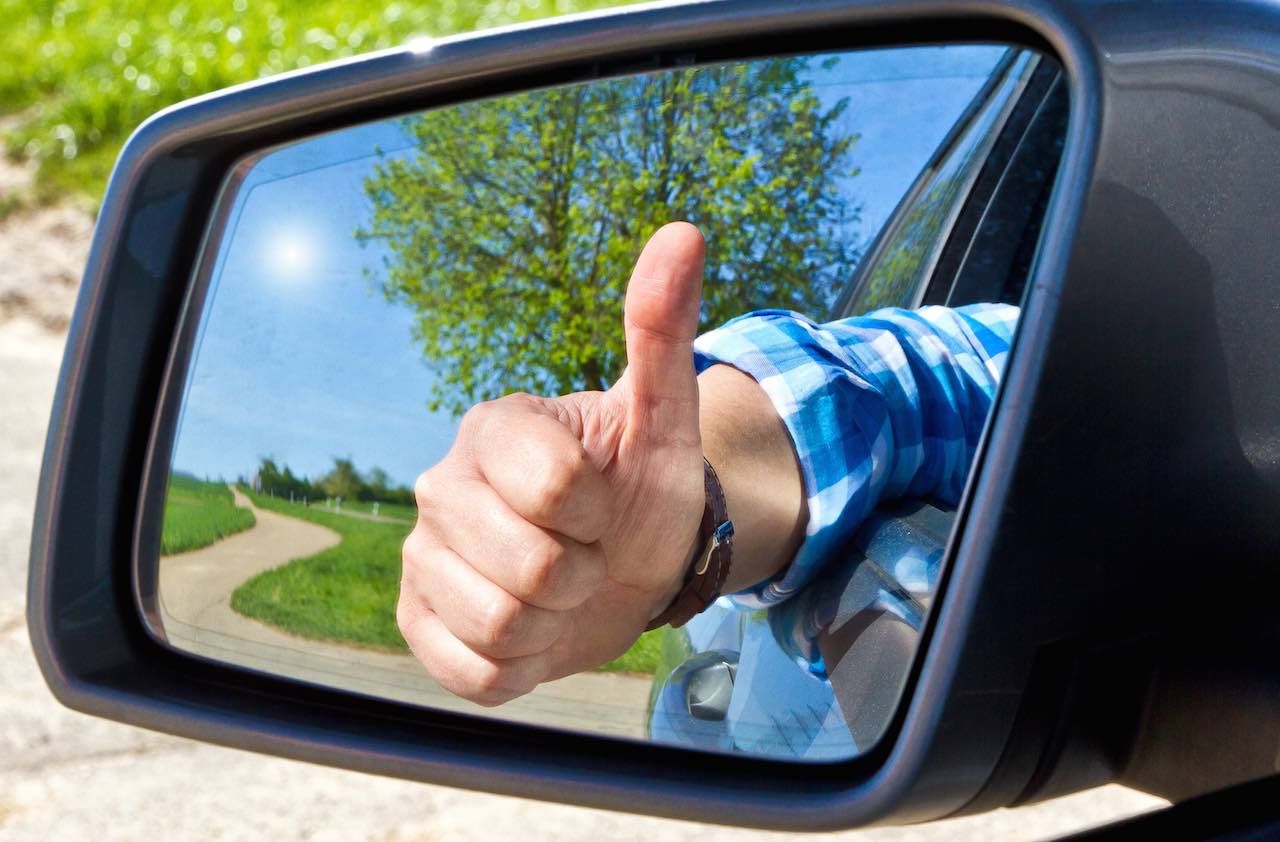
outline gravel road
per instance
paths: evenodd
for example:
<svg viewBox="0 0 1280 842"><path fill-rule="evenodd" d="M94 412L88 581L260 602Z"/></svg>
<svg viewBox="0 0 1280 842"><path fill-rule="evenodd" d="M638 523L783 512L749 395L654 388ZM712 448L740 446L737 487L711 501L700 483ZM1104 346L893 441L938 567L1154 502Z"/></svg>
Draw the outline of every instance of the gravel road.
<svg viewBox="0 0 1280 842"><path fill-rule="evenodd" d="M40 457L71 298L85 253L90 221L76 210L60 208L0 220L0 428L0 620L0 840L130 840L144 838L183 840L341 840L636 839L761 840L793 837L609 813L389 780L205 745L83 716L61 708L48 693L35 665L25 627L24 602L28 541ZM1120 787L1107 787L1034 806L916 827L872 829L823 837L844 840L952 840L1039 839L1157 806L1161 801ZM0 171L0 192L17 176Z"/></svg>

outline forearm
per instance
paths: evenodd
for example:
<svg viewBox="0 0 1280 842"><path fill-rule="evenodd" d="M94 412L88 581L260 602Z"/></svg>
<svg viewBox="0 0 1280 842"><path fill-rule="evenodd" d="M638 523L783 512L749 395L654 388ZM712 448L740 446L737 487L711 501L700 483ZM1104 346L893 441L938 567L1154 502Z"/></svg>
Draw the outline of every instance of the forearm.
<svg viewBox="0 0 1280 842"><path fill-rule="evenodd" d="M1018 310L1002 305L977 305L964 309L886 310L821 326L790 311L762 311L738 318L698 339L696 357L704 399L700 420L707 457L722 475L730 513L738 531L732 577L725 589L741 607L766 607L786 599L805 585L882 499L909 494L953 502L959 496L1011 338Z"/></svg>
<svg viewBox="0 0 1280 842"><path fill-rule="evenodd" d="M802 542L808 515L799 465L788 432L768 396L752 377L728 365L714 365L699 376L700 419L703 453L716 471L728 501L728 513L735 526L733 560L723 593L734 593L771 578L788 565Z"/></svg>

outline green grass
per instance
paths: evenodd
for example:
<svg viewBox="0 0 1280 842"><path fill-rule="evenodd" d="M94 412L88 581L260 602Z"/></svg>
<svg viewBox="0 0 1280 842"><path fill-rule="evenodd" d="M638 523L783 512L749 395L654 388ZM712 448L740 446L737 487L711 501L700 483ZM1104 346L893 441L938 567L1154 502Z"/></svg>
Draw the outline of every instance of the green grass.
<svg viewBox="0 0 1280 842"><path fill-rule="evenodd" d="M176 474L170 477L165 504L162 532L162 554L171 555L207 546L224 537L251 528L255 523L255 518L249 510L234 506L232 493L224 483L207 482Z"/></svg>
<svg viewBox="0 0 1280 842"><path fill-rule="evenodd" d="M413 524L384 523L349 517L326 509L323 505L305 506L243 490L258 507L322 525L340 533L340 544L314 555L294 560L249 579L233 592L230 605L237 612L301 636L400 652L409 651L397 629L395 615L400 570L401 544ZM660 651L660 632L644 634L629 651L599 670L651 674L656 670Z"/></svg>
<svg viewBox="0 0 1280 842"><path fill-rule="evenodd" d="M261 508L316 523L336 531L341 537L339 545L261 573L239 586L232 594L231 607L238 612L307 638L328 640L394 651L408 651L396 627L395 612L399 580L401 545L412 524L383 523L358 519L328 511L322 506L307 506L244 491Z"/></svg>
<svg viewBox="0 0 1280 842"><path fill-rule="evenodd" d="M379 502L378 516L414 522L417 517L417 510L415 506L397 503ZM360 501L348 501L344 500L341 506L342 512L352 512L364 514L372 514L372 503ZM312 506L317 507L325 511L333 511L324 500L312 502Z"/></svg>
<svg viewBox="0 0 1280 842"><path fill-rule="evenodd" d="M77 196L96 204L112 164L126 136L149 115L172 103L230 85L329 60L399 45L416 36L438 36L569 12L619 4L608 0L231 0L186 0L182 2L143 0L0 0L0 43L5 46L0 68L0 114L19 115L0 139L11 157L37 159L36 200Z"/></svg>
<svg viewBox="0 0 1280 842"><path fill-rule="evenodd" d="M599 671L621 672L651 675L655 673L658 667L664 630L659 629L643 633L626 653L596 669Z"/></svg>

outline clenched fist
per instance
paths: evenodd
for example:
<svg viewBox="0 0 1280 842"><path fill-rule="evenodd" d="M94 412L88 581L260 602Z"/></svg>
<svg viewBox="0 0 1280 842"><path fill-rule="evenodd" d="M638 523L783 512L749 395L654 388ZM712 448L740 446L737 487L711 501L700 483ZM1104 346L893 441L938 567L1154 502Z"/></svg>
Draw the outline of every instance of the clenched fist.
<svg viewBox="0 0 1280 842"><path fill-rule="evenodd" d="M465 415L452 451L417 480L418 522L403 546L403 570L397 618L401 632L417 658L445 688L479 704L496 705L528 692L541 682L597 666L625 651L677 593L692 555L703 506L702 445L699 424L699 385L693 367L693 344L699 320L704 241L695 227L675 222L658 230L641 253L627 290L625 306L627 369L611 390L546 398L517 394L478 405Z"/></svg>

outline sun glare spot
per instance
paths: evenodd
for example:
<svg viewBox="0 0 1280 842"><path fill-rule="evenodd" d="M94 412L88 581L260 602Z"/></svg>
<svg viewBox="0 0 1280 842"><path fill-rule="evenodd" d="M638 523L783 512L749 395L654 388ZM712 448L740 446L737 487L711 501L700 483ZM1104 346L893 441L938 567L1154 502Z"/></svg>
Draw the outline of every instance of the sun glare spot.
<svg viewBox="0 0 1280 842"><path fill-rule="evenodd" d="M305 239L295 234L281 235L273 244L271 258L274 270L284 279L296 279L310 267L312 262L311 244Z"/></svg>

